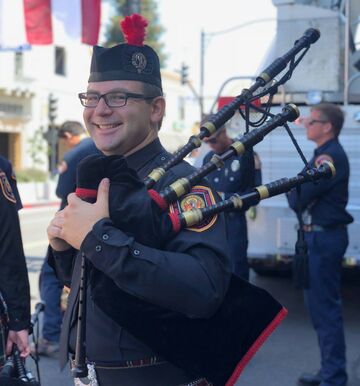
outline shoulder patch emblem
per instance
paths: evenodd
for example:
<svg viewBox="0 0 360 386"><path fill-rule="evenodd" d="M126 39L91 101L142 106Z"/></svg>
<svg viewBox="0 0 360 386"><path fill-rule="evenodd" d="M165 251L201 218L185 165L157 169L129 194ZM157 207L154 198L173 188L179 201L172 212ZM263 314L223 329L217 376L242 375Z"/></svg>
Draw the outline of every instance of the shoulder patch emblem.
<svg viewBox="0 0 360 386"><path fill-rule="evenodd" d="M0 180L1 190L6 199L14 203L16 203L16 198L12 190L11 186L5 173L0 168Z"/></svg>
<svg viewBox="0 0 360 386"><path fill-rule="evenodd" d="M176 214L194 209L204 208L212 205L216 203L214 196L211 189L205 186L196 185L192 188L191 192L186 195L179 200L171 204L169 208L169 211ZM210 218L205 219L198 225L187 228L186 229L197 232L202 232L208 229L215 223L217 219L217 215Z"/></svg>
<svg viewBox="0 0 360 386"><path fill-rule="evenodd" d="M318 167L325 162L332 162L330 163L334 164L332 157L326 154L321 154L315 159L314 163L316 167Z"/></svg>

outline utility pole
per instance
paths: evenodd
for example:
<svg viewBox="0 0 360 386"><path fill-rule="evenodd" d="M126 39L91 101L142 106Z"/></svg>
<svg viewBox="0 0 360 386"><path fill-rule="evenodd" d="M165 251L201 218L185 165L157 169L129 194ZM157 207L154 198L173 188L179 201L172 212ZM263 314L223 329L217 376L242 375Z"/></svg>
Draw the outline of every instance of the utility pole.
<svg viewBox="0 0 360 386"><path fill-rule="evenodd" d="M205 51L206 37L210 38L216 36L226 34L248 26L256 24L265 22L274 21L274 18L261 18L263 19L252 20L241 24L236 26L231 27L225 30L214 32L209 32L205 33L204 30L201 30L200 43L200 79L199 96L200 104L201 118L203 116L204 106L204 95L205 73Z"/></svg>
<svg viewBox="0 0 360 386"><path fill-rule="evenodd" d="M204 75L205 71L204 67L205 47L205 34L204 30L201 30L200 54L200 81L199 94L200 114L200 121L202 121L204 113Z"/></svg>
<svg viewBox="0 0 360 386"><path fill-rule="evenodd" d="M58 103L58 99L56 98L50 93L48 97L48 121L49 121L47 137L46 138L48 141L50 149L50 172L53 176L56 168L56 151L57 139L55 122L57 117Z"/></svg>

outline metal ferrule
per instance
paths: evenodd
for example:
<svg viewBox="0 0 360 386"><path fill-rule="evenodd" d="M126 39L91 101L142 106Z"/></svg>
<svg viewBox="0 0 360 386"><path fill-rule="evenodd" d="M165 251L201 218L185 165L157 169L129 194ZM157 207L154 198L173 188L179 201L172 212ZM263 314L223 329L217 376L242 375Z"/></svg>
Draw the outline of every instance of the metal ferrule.
<svg viewBox="0 0 360 386"><path fill-rule="evenodd" d="M243 206L243 201L240 197L240 196L236 194L231 197L230 196L230 200L233 202L234 208L235 209L241 209Z"/></svg>
<svg viewBox="0 0 360 386"><path fill-rule="evenodd" d="M266 83L268 83L271 79L271 77L266 73L264 72L260 74L259 77L260 78Z"/></svg>
<svg viewBox="0 0 360 386"><path fill-rule="evenodd" d="M206 122L201 126L205 128L209 131L209 132L211 136L214 132L215 134L216 129L215 125L212 122L208 121Z"/></svg>
<svg viewBox="0 0 360 386"><path fill-rule="evenodd" d="M258 192L260 196L260 199L265 199L269 197L269 192L266 186L264 185L260 185L262 186L259 186L255 188Z"/></svg>
<svg viewBox="0 0 360 386"><path fill-rule="evenodd" d="M202 143L201 139L197 136L193 136L191 142L195 145L193 146L199 147L203 144Z"/></svg>
<svg viewBox="0 0 360 386"><path fill-rule="evenodd" d="M231 147L236 151L237 155L243 154L245 151L246 150L244 144L240 141L236 141L229 146Z"/></svg>
<svg viewBox="0 0 360 386"><path fill-rule="evenodd" d="M214 154L211 159L211 163L215 164L217 168L221 168L223 167L225 163L221 157L219 155L215 154Z"/></svg>
<svg viewBox="0 0 360 386"><path fill-rule="evenodd" d="M149 175L148 177L154 181L159 181L162 176L164 176L165 172L166 172L165 169L161 168L155 168Z"/></svg>
<svg viewBox="0 0 360 386"><path fill-rule="evenodd" d="M181 215L184 219L186 223L186 226L189 227L196 224L200 223L203 219L203 215L200 209L195 209L185 212L184 211Z"/></svg>
<svg viewBox="0 0 360 386"><path fill-rule="evenodd" d="M190 186L189 180L185 178L181 178L170 185L170 187L174 192L175 190L176 195L178 198L187 193Z"/></svg>

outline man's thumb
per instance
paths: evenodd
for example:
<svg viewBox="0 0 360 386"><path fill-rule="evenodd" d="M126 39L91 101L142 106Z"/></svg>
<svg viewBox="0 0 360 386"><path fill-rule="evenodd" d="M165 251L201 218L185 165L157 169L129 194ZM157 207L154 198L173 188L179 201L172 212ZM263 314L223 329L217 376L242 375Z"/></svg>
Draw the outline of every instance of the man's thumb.
<svg viewBox="0 0 360 386"><path fill-rule="evenodd" d="M105 178L101 180L101 181L98 188L97 200L96 202L98 203L108 212L108 210L109 204L108 206L109 198L109 194L110 180L107 178ZM108 217L108 213L107 214Z"/></svg>

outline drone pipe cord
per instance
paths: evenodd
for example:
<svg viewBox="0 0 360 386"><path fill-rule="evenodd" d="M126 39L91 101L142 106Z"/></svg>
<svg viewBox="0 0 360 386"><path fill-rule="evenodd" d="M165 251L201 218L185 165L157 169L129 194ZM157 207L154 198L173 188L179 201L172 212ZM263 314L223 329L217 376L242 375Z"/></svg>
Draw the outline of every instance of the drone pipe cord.
<svg viewBox="0 0 360 386"><path fill-rule="evenodd" d="M84 254L82 254L81 259L80 281L79 296L79 303L77 313L77 325L76 336L75 353L74 364L71 369L71 373L74 378L85 378L88 374L88 370L86 360L86 311L87 277L87 265L86 258ZM78 194L83 200L91 203L95 203L95 198L88 196L86 198Z"/></svg>
<svg viewBox="0 0 360 386"><path fill-rule="evenodd" d="M278 58L257 77L255 83L248 89L243 89L241 93L232 101L221 109L215 114L210 117L208 121L201 125L199 134L195 136L191 136L187 144L182 148L173 154L173 157L162 166L154 169L144 180L145 185L149 190L156 184L169 169L183 160L186 155L196 148L200 147L203 139L210 136L223 126L229 120L230 120L241 105L249 101L254 97L253 93L259 88L264 86L272 80L277 75L284 70L289 62L294 59L295 55L305 48L309 48L309 46L317 41L320 37L320 33L317 29L309 28L305 32L301 38L297 40L292 48L282 56Z"/></svg>
<svg viewBox="0 0 360 386"><path fill-rule="evenodd" d="M317 181L321 179L328 179L335 176L335 168L331 162L325 162L317 168L312 168L303 173L291 178L283 178L257 187L251 192L241 195L235 194L228 199L205 208L195 209L178 214L176 219L173 214L170 214L174 227L174 232L184 228L193 226L201 222L206 218L208 218L225 211L234 210L240 210L244 207L255 205L261 200L269 198L289 191L293 188L301 185L307 182L313 181Z"/></svg>
<svg viewBox="0 0 360 386"><path fill-rule="evenodd" d="M192 187L208 174L217 168L221 168L224 164L224 161L234 156L243 154L247 149L251 148L256 144L263 140L264 136L271 132L271 131L289 121L294 121L299 115L299 109L293 104L289 104L283 108L282 112L276 115L263 126L255 129L248 133L242 136L234 142L226 152L221 155L214 155L210 161L194 172L187 177L183 178L177 180L159 193L153 190L148 192L161 208L165 210L168 206L169 203L173 202L190 191Z"/></svg>

